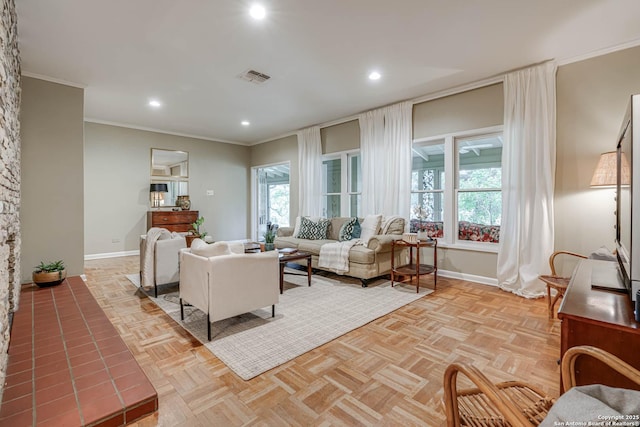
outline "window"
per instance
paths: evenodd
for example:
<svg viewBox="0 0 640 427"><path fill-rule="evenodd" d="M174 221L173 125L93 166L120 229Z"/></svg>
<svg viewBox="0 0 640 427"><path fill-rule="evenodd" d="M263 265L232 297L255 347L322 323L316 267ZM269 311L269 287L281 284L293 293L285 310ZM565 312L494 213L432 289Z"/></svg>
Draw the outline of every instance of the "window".
<svg viewBox="0 0 640 427"><path fill-rule="evenodd" d="M277 224L282 227L289 226L290 190L289 163L252 168L252 172L254 181L253 200L253 209L252 218L254 239L260 240L266 230L268 223Z"/></svg>
<svg viewBox="0 0 640 427"><path fill-rule="evenodd" d="M441 238L444 234L443 222L445 175L445 140L436 140L438 141L414 144L412 159L411 192L410 232L425 231L432 237Z"/></svg>
<svg viewBox="0 0 640 427"><path fill-rule="evenodd" d="M361 174L361 158L359 152L344 152L326 156L323 165L322 189L323 193L323 215L328 218L342 216L359 216L360 214L362 183Z"/></svg>
<svg viewBox="0 0 640 427"><path fill-rule="evenodd" d="M458 239L497 243L499 239L499 228L501 220L502 206L502 195L501 191L502 181L501 171L502 145L502 133L471 138L464 138L456 139L456 149L458 166L457 183L457 203Z"/></svg>
<svg viewBox="0 0 640 427"><path fill-rule="evenodd" d="M475 131L464 132L414 141L412 157L410 232L425 231L430 237L443 239L443 243L451 245L466 242L498 243L502 208L502 164L502 127L494 127Z"/></svg>

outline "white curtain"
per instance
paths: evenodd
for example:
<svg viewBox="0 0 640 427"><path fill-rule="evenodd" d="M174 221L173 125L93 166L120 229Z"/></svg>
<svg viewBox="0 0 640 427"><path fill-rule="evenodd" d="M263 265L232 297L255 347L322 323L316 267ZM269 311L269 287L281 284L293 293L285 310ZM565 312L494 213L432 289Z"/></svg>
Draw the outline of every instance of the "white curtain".
<svg viewBox="0 0 640 427"><path fill-rule="evenodd" d="M320 129L317 125L297 132L298 146L299 174L299 208L298 215L303 216L322 216L322 155Z"/></svg>
<svg viewBox="0 0 640 427"><path fill-rule="evenodd" d="M409 218L410 202L411 154L412 138L412 103L404 102L364 113L359 116L361 139L362 171L362 214L368 214L399 215L405 218Z"/></svg>
<svg viewBox="0 0 640 427"><path fill-rule="evenodd" d="M497 272L499 286L518 295L530 298L544 295L545 285L537 279L539 274L548 270L547 264L554 245L553 198L555 171L555 132L556 108L555 76L557 67L555 63L548 63L507 74L504 80L504 143L502 160L503 186L503 202Z"/></svg>

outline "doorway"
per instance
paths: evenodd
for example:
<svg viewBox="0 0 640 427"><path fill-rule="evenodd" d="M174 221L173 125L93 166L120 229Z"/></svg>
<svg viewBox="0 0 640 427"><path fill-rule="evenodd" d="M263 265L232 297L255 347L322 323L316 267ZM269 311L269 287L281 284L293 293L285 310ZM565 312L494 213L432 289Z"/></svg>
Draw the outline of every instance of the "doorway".
<svg viewBox="0 0 640 427"><path fill-rule="evenodd" d="M276 224L280 227L289 227L290 201L290 166L288 162L286 163L276 164L252 168L253 195L252 224L252 238L257 241L264 240L263 236L267 228L267 223Z"/></svg>

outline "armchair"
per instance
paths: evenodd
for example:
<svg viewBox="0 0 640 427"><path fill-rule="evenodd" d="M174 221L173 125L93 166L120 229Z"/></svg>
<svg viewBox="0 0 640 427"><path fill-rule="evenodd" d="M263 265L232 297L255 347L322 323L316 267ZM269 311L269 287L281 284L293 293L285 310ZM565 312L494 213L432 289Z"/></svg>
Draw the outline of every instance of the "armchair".
<svg viewBox="0 0 640 427"><path fill-rule="evenodd" d="M152 228L148 230L147 235L140 236L140 276L142 289L147 290L154 288L154 296L158 297L158 286L161 285L175 283L179 281L179 252L182 248L186 248L186 241L184 236L176 233L172 233L163 228Z"/></svg>
<svg viewBox="0 0 640 427"><path fill-rule="evenodd" d="M275 316L275 305L279 300L279 270L278 251L273 251L245 254L243 244L236 245L225 242L219 242L209 245L196 238L191 247L180 251L180 295L181 319L184 319L184 304L188 303L207 314L207 337L211 341L211 323L220 320L235 316L270 305L272 306L272 316Z"/></svg>

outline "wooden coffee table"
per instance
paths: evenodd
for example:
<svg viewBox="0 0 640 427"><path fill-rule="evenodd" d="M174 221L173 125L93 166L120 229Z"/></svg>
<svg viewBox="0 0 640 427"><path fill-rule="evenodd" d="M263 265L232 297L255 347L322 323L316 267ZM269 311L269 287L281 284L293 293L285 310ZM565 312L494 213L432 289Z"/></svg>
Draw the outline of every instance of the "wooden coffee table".
<svg viewBox="0 0 640 427"><path fill-rule="evenodd" d="M312 273L311 260L311 253L303 251L298 251L291 253L280 253L279 257L280 269L280 294L284 293L283 292L284 274L284 270L286 263L294 261L301 260L306 258L307 262L307 268L308 286L311 286L311 277Z"/></svg>

